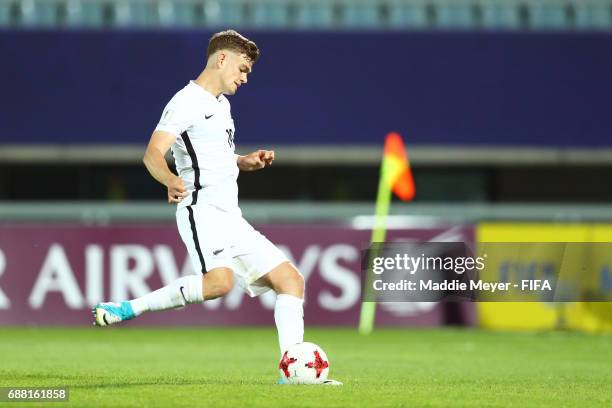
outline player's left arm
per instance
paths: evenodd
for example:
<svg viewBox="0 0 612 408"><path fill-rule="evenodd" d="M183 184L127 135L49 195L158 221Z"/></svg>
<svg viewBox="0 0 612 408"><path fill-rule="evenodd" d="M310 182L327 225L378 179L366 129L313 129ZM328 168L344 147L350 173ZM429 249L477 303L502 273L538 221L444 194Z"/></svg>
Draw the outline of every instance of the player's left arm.
<svg viewBox="0 0 612 408"><path fill-rule="evenodd" d="M256 151L244 156L236 155L236 159L238 167L242 171L253 171L265 168L271 166L275 158L275 154L273 150L258 150Z"/></svg>

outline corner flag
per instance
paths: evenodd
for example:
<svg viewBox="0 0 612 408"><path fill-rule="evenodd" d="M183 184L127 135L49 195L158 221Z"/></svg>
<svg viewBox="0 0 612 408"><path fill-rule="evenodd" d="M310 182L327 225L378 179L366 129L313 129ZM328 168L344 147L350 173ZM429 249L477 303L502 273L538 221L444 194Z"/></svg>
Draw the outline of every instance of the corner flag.
<svg viewBox="0 0 612 408"><path fill-rule="evenodd" d="M372 233L371 242L384 242L386 237L386 220L391 200L391 192L395 193L402 201L411 201L415 195L415 186L404 144L401 137L398 133L392 132L386 136L381 167L376 203L375 224ZM359 330L363 335L372 332L375 318L376 302L362 302ZM366 282L363 290L369 290L370 283ZM366 274L365 280L369 278L370 274Z"/></svg>
<svg viewBox="0 0 612 408"><path fill-rule="evenodd" d="M382 167L383 171L383 175L391 187L392 192L396 194L402 201L409 201L413 199L415 194L415 187L404 144L401 136L397 133L393 132L388 134L385 141Z"/></svg>

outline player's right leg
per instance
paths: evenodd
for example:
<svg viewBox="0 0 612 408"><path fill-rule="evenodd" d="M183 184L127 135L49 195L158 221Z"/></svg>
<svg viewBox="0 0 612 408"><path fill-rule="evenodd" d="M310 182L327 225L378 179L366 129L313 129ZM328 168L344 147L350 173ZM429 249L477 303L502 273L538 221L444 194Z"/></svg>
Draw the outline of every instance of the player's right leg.
<svg viewBox="0 0 612 408"><path fill-rule="evenodd" d="M190 276L182 277L164 287L137 299L116 303L110 302L97 304L93 310L96 325L105 326L132 319L145 312L166 310L178 308L194 303L198 303L225 295L233 286L232 260L227 242L227 237L224 233L223 222L223 215L210 206L189 206L178 209L176 215L178 230L187 249L194 270L203 272ZM215 231L213 236L207 231Z"/></svg>
<svg viewBox="0 0 612 408"><path fill-rule="evenodd" d="M116 303L112 302L101 303L92 308L96 326L106 326L132 319L146 312L170 310L183 307L189 304L199 303L224 296L233 288L233 271L228 268L215 268L202 275L193 275L181 277L168 285L136 299Z"/></svg>

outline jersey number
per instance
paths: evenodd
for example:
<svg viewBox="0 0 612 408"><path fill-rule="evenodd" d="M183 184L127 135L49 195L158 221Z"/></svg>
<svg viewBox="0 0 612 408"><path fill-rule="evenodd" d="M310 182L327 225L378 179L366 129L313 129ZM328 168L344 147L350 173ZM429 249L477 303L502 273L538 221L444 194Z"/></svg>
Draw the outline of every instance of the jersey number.
<svg viewBox="0 0 612 408"><path fill-rule="evenodd" d="M229 147L232 148L234 145L234 131L231 129L226 129L226 133L228 134L228 139L227 139Z"/></svg>

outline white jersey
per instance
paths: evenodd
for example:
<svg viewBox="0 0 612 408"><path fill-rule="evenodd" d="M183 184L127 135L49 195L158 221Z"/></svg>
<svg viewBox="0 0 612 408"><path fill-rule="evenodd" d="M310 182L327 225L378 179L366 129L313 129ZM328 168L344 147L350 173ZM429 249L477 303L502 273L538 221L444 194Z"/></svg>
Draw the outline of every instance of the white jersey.
<svg viewBox="0 0 612 408"><path fill-rule="evenodd" d="M178 204L178 208L200 204L210 204L224 211L239 214L237 178L239 173L235 155L234 138L235 127L231 114L229 101L222 95L216 97L192 81L175 94L165 108L156 130L168 132L176 136L176 141L171 147L178 173L190 194Z"/></svg>

